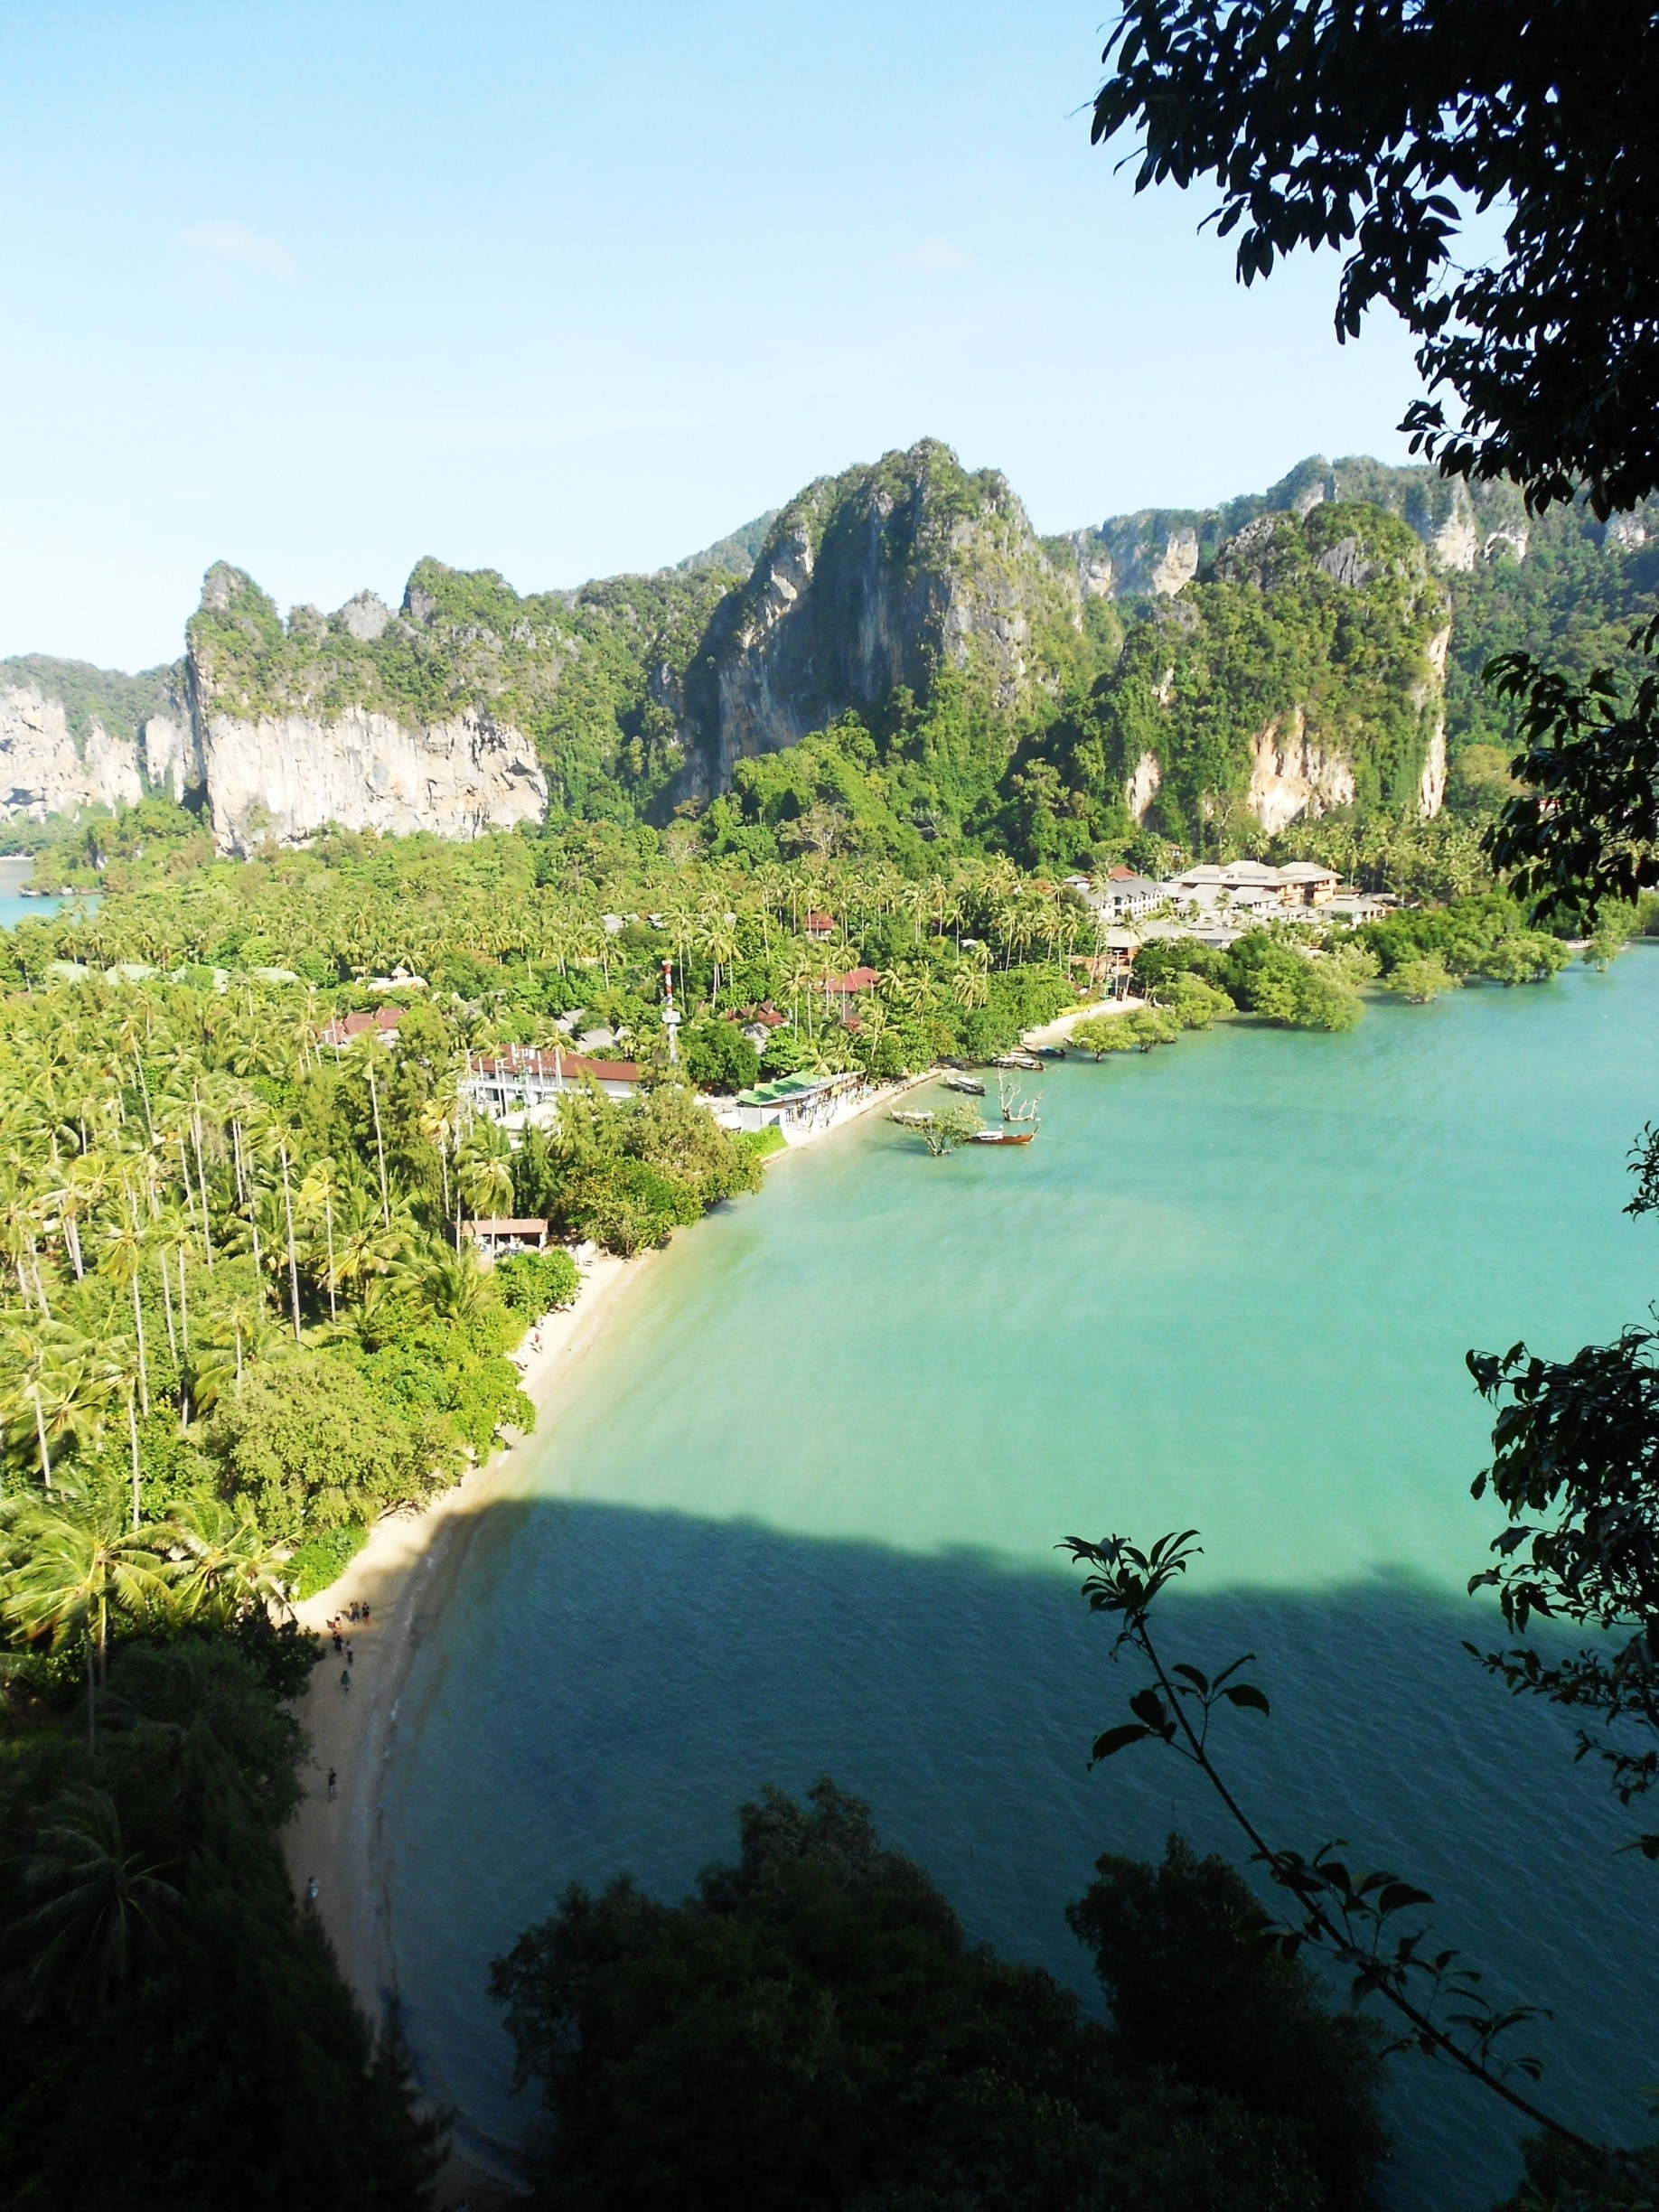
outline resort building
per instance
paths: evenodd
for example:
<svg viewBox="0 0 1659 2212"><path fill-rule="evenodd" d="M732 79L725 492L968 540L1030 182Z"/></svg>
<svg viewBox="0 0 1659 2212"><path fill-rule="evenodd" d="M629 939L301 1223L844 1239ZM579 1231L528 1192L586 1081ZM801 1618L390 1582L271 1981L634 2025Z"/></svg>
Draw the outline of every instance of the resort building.
<svg viewBox="0 0 1659 2212"><path fill-rule="evenodd" d="M1294 861L1285 865L1278 873L1281 898L1285 904L1315 906L1327 904L1340 890L1340 877L1336 871L1310 861Z"/></svg>
<svg viewBox="0 0 1659 2212"><path fill-rule="evenodd" d="M354 1012L331 1021L319 1034L319 1043L338 1050L364 1035L373 1033L389 1042L395 1038L407 1009L389 1002L370 1012Z"/></svg>
<svg viewBox="0 0 1659 2212"><path fill-rule="evenodd" d="M1127 867L1112 867L1103 884L1086 894L1092 904L1115 923L1137 920L1154 910L1167 895L1162 885Z"/></svg>
<svg viewBox="0 0 1659 2212"><path fill-rule="evenodd" d="M820 942L830 942L837 933L837 922L833 915L826 912L810 911L804 919L804 933L810 941Z"/></svg>
<svg viewBox="0 0 1659 2212"><path fill-rule="evenodd" d="M738 1092L733 1103L717 1108L717 1118L726 1126L748 1132L777 1126L788 1142L823 1129L840 1118L848 1105L859 1100L868 1087L864 1076L856 1071L816 1077L797 1073Z"/></svg>
<svg viewBox="0 0 1659 2212"><path fill-rule="evenodd" d="M864 993L875 988L878 980L877 970L861 964L841 975L825 975L818 988L823 994L827 1009L833 1008L838 1001L842 1018L846 1019L856 1011L857 999Z"/></svg>
<svg viewBox="0 0 1659 2212"><path fill-rule="evenodd" d="M742 1034L753 1044L757 1051L764 1053L773 1033L778 1028L788 1025L789 1017L778 1010L768 1002L731 1017L736 1020Z"/></svg>
<svg viewBox="0 0 1659 2212"><path fill-rule="evenodd" d="M470 1059L461 1089L475 1108L499 1122L512 1115L546 1119L536 1110L550 1108L564 1092L581 1090L590 1079L609 1097L624 1100L636 1094L641 1080L641 1068L633 1062L595 1059L558 1049L544 1051L514 1045L500 1055Z"/></svg>
<svg viewBox="0 0 1659 2212"><path fill-rule="evenodd" d="M485 1218L464 1222L464 1233L475 1243L482 1257L492 1260L508 1252L544 1249L548 1242L548 1222L541 1218Z"/></svg>

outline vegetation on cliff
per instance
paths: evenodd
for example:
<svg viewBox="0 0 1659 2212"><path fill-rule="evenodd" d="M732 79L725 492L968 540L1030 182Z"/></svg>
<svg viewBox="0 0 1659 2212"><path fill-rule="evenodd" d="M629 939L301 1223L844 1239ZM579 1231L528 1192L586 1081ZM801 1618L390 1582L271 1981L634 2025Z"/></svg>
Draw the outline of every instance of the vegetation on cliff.
<svg viewBox="0 0 1659 2212"><path fill-rule="evenodd" d="M1199 858L1247 847L1262 830L1249 803L1255 747L1265 742L1295 757L1306 747L1343 772L1325 792L1326 806L1399 819L1417 811L1420 782L1439 713L1439 680L1429 657L1430 642L1449 620L1443 585L1430 575L1421 545L1402 522L1356 502L1322 502L1305 516L1267 515L1246 528L1179 596L1153 604L1130 623L1117 662L1021 754L1009 779L1006 830L1044 862L1075 858L1077 848L1133 831L1126 797L1140 763L1156 763L1156 777L1143 803L1146 824Z"/></svg>

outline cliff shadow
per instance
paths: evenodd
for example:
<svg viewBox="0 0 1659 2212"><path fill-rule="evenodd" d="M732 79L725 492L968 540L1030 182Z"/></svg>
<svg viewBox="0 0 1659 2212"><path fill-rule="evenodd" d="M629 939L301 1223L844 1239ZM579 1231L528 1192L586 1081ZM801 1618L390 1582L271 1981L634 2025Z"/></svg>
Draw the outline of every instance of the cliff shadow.
<svg viewBox="0 0 1659 2212"><path fill-rule="evenodd" d="M925 1864L977 1936L1100 1999L1062 1917L1105 1850L1156 1857L1170 1828L1242 1865L1248 1849L1199 1776L1151 1745L1089 1770L1088 1746L1139 1683L1132 1660L1110 1664L1111 1627L1086 1613L1075 1573L1036 1571L966 1551L923 1556L672 1514L548 1499L501 1504L483 1514L441 1628L424 1645L402 1701L385 1795L393 1939L406 2021L425 2083L458 2107L464 2143L501 2153L535 2120L533 2100L510 2095L511 2048L483 1991L490 1959L555 1906L565 1884L631 1871L655 1894L681 1896L701 1865L735 1849L736 1805L770 1782L798 1793L823 1772L870 1800L883 1836ZM1490 1993L1551 2007L1527 2040L1546 2059L1543 2101L1595 2132L1638 2139L1659 1976L1648 1940L1654 1873L1614 1849L1632 1832L1592 1768L1572 1766L1570 1731L1550 1709L1512 1701L1460 1648L1494 1617L1408 1583L1372 1583L1324 1593L1185 1591L1165 1602L1164 1646L1209 1670L1248 1650L1274 1712L1226 1716L1218 1742L1231 1776L1271 1840L1307 1851L1341 1835L1360 1864L1392 1867L1434 1893L1436 1935L1485 1971ZM1414 2054L1393 2061L1388 2112L1397 2147L1382 2201L1393 2212L1476 2212L1514 2182L1517 2131L1486 2093Z"/></svg>

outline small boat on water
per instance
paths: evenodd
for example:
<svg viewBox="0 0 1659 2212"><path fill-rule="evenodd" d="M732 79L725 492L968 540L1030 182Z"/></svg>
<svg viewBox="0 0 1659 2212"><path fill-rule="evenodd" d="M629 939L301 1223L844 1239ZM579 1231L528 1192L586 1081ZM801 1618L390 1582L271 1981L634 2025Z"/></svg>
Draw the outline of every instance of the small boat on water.
<svg viewBox="0 0 1659 2212"><path fill-rule="evenodd" d="M970 1141L977 1144L994 1146L1022 1146L1031 1144L1036 1132L1031 1129L1018 1129L1005 1127L998 1129L985 1129L975 1133Z"/></svg>
<svg viewBox="0 0 1659 2212"><path fill-rule="evenodd" d="M930 1111L889 1111L888 1119L892 1122L904 1128L926 1128L935 1120L935 1114Z"/></svg>
<svg viewBox="0 0 1659 2212"><path fill-rule="evenodd" d="M943 1079L944 1087L954 1092L971 1096L985 1096L986 1089L984 1083L970 1075L964 1073L952 1073Z"/></svg>
<svg viewBox="0 0 1659 2212"><path fill-rule="evenodd" d="M1006 1069L1016 1069L1026 1072L1040 1072L1042 1064L1033 1054L1021 1051L998 1056L994 1063L997 1067Z"/></svg>
<svg viewBox="0 0 1659 2212"><path fill-rule="evenodd" d="M1062 1045L1050 1045L1037 1047L1036 1052L1041 1058L1050 1060L1064 1060L1067 1056L1067 1048Z"/></svg>

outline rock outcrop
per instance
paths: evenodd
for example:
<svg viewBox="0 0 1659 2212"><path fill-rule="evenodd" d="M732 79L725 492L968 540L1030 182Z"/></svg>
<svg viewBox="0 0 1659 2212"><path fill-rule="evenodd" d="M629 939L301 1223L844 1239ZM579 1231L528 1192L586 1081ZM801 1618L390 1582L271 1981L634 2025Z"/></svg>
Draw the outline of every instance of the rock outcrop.
<svg viewBox="0 0 1659 2212"><path fill-rule="evenodd" d="M98 721L90 725L80 745L77 745L62 700L45 695L36 685L0 685L0 819L38 820L94 805L114 807L136 803L143 794L136 736L112 735Z"/></svg>
<svg viewBox="0 0 1659 2212"><path fill-rule="evenodd" d="M1270 721L1251 741L1247 804L1267 834L1275 835L1301 815L1314 816L1352 803L1356 792L1353 763L1309 740L1305 710L1298 707Z"/></svg>
<svg viewBox="0 0 1659 2212"><path fill-rule="evenodd" d="M1311 455L1263 494L1249 494L1204 510L1148 510L1116 518L1061 540L1086 593L1120 598L1173 595L1257 519L1281 513L1302 518L1326 502L1362 501L1402 520L1424 545L1432 565L1443 573L1467 572L1501 556L1523 560L1529 547L1529 524L1522 495L1509 483L1468 484L1443 479L1428 465L1392 466L1362 455L1332 462Z"/></svg>
<svg viewBox="0 0 1659 2212"><path fill-rule="evenodd" d="M246 856L263 841L299 843L327 824L398 836L424 830L461 840L545 817L548 785L532 748L520 731L469 712L411 728L385 715L354 708L326 720L289 714L248 720L209 712L202 736L214 837L220 851Z"/></svg>
<svg viewBox="0 0 1659 2212"><path fill-rule="evenodd" d="M717 613L686 686L687 707L696 724L693 775L704 792L726 789L737 760L792 745L849 709L867 714L900 686L924 698L941 669L974 676L998 708L1015 709L1038 687L1055 682L1043 647L1045 632L1081 626L1082 588L1073 569L1052 564L1005 479L994 472L965 473L946 446L925 440L908 451L809 486L773 521L750 577Z"/></svg>
<svg viewBox="0 0 1659 2212"><path fill-rule="evenodd" d="M224 850L309 839L325 825L469 837L547 814L665 820L677 803L725 792L743 760L779 750L855 711L881 747L897 726L919 727L947 682L974 730L978 806L1045 726L1044 695L1077 705L1067 790L1088 789L1101 830L1128 816L1192 836L1221 809L1248 806L1264 824L1339 803L1345 763L1356 809L1433 815L1445 801L1446 611L1508 589L1486 567L1581 539L1636 570L1659 541L1659 501L1599 526L1579 505L1529 518L1513 486L1449 483L1427 468L1313 455L1267 492L1203 510L1149 509L1040 541L1005 479L927 441L820 483L675 568L522 596L495 574L418 562L398 606L363 590L332 614L305 605L284 615L243 572L221 563L209 571L181 664L133 678L41 657L0 662L0 819L201 793ZM1213 594L1260 595L1289 612L1300 644L1282 667L1283 623L1225 638ZM1331 614L1353 593L1392 642L1368 661ZM904 801L923 836L938 834L939 795L919 773ZM1028 778L1015 811L1039 804Z"/></svg>

